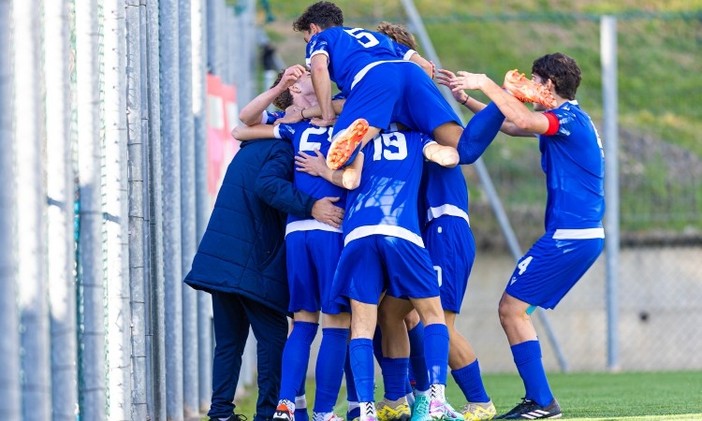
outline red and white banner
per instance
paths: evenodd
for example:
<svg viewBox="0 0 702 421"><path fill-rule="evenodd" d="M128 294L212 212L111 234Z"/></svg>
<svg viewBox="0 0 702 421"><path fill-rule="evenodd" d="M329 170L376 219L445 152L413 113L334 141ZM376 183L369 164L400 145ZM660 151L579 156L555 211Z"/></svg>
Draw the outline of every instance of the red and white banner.
<svg viewBox="0 0 702 421"><path fill-rule="evenodd" d="M231 131L238 123L238 107L236 101L236 90L235 86L223 84L218 76L207 74L207 167L208 193L213 201L216 196L229 163L239 149L240 142L231 137Z"/></svg>

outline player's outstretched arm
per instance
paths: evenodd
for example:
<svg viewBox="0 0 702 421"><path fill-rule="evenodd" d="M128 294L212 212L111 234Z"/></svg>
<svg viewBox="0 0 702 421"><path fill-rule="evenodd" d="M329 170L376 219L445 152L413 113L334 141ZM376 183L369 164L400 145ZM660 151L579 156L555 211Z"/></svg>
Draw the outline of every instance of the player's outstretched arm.
<svg viewBox="0 0 702 421"><path fill-rule="evenodd" d="M459 89L461 90L452 90L452 95L454 99L474 113L478 113L488 105L468 95L465 90ZM511 136L531 136L532 134L518 128L514 123L507 119L502 125L500 131ZM451 82L456 76L452 71L445 69L439 69L435 78L436 82L451 89Z"/></svg>
<svg viewBox="0 0 702 421"><path fill-rule="evenodd" d="M542 112L535 112L528 109L523 103L513 96L505 91L498 85L484 74L476 74L463 71L459 71L455 77L451 79L450 86L453 92L467 89L474 90L480 90L487 95L493 103L497 106L507 119L511 121L520 132L514 135L528 135L545 133L549 126L548 118L544 116Z"/></svg>
<svg viewBox="0 0 702 421"><path fill-rule="evenodd" d="M351 190L355 189L359 186L362 173L362 169L364 158L362 152L359 152L355 160L349 166L339 170L332 170L327 166L325 157L319 150L315 150L315 154L311 155L301 151L295 158L296 170L307 173L311 175L321 177L335 185Z"/></svg>
<svg viewBox="0 0 702 421"><path fill-rule="evenodd" d="M459 161L459 155L457 150L453 147L441 145L433 141L423 148L423 154L427 159L445 167L455 167Z"/></svg>
<svg viewBox="0 0 702 421"><path fill-rule="evenodd" d="M268 124L258 124L256 125L239 125L232 130L232 136L236 139L243 141L261 139L270 139L275 137L275 126Z"/></svg>
<svg viewBox="0 0 702 421"><path fill-rule="evenodd" d="M267 107L272 104L275 99L282 93L295 83L300 77L306 73L306 69L301 65L297 64L287 68L284 73L279 83L273 87L260 94L240 110L239 118L245 125L253 125L261 123L261 116Z"/></svg>

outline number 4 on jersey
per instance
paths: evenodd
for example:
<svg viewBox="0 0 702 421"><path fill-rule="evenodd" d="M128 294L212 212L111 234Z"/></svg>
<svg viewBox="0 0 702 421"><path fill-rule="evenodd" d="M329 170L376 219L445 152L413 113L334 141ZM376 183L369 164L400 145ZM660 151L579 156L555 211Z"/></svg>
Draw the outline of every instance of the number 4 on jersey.
<svg viewBox="0 0 702 421"><path fill-rule="evenodd" d="M518 263L517 267L519 270L519 275L521 275L526 271L528 266L533 259L533 257L532 256L528 256Z"/></svg>

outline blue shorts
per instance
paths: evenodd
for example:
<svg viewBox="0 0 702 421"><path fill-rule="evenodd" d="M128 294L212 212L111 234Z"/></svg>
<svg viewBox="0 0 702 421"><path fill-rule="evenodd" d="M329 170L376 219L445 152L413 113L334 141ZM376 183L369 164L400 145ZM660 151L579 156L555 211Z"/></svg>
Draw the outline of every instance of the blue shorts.
<svg viewBox="0 0 702 421"><path fill-rule="evenodd" d="M454 216L442 216L432 220L426 225L423 236L426 247L430 254L440 287L441 304L444 310L459 313L467 289L469 276L475 259L475 243L472 231L466 219Z"/></svg>
<svg viewBox="0 0 702 421"><path fill-rule="evenodd" d="M552 239L552 233L547 233L539 239L519 261L507 284L505 291L510 295L531 305L549 309L553 309L599 257L604 245L604 239L600 238L592 239Z"/></svg>
<svg viewBox="0 0 702 421"><path fill-rule="evenodd" d="M347 304L350 299L369 304L378 304L382 291L398 299L436 297L440 295L438 283L427 250L407 240L391 236L371 235L351 241L344 247L334 279L333 291L338 303Z"/></svg>
<svg viewBox="0 0 702 421"><path fill-rule="evenodd" d="M442 95L438 88L419 66L410 62L380 64L372 68L351 91L335 124L333 132L335 134L350 126L357 118L365 118L370 126L385 130L389 129L391 123L402 123L410 129L431 135L438 126L450 122L462 125L461 121Z"/></svg>
<svg viewBox="0 0 702 421"><path fill-rule="evenodd" d="M320 230L290 232L286 237L286 259L290 300L288 310L293 313L303 310L311 312L319 312L328 296L343 245L342 233Z"/></svg>

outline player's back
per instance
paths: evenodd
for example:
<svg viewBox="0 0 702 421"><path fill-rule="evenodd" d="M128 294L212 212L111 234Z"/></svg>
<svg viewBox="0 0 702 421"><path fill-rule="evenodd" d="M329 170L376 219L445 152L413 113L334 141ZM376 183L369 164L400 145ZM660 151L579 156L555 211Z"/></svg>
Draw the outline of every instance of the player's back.
<svg viewBox="0 0 702 421"><path fill-rule="evenodd" d="M424 169L420 191L420 212L420 216L423 221L428 221L443 215L452 215L468 219L468 191L466 181L460 166L448 168L431 161L424 161Z"/></svg>
<svg viewBox="0 0 702 421"><path fill-rule="evenodd" d="M323 53L328 55L330 60L329 69L331 80L335 81L342 92L348 94L356 77L365 68L374 63L392 61L403 61L404 55L409 49L393 42L392 40L383 34L361 28L331 27L313 36L307 46L307 60L317 53Z"/></svg>
<svg viewBox="0 0 702 421"><path fill-rule="evenodd" d="M379 234L399 237L421 242L419 227L418 208L418 193L421 180L424 146L433 140L418 132L405 132L398 131L380 134L363 148L364 162L362 175L359 187L348 192L344 226L345 242L368 235Z"/></svg>
<svg viewBox="0 0 702 421"><path fill-rule="evenodd" d="M331 141L331 133L332 127L319 127L311 124L307 121L303 121L296 123L278 125L276 129L279 138L287 140L291 142L296 155L300 152L304 152L311 155L315 155L315 150L318 150L326 157ZM294 171L294 185L300 190L317 199L325 197L339 197L340 201L335 204L340 207L345 207L346 190L340 187L336 186L320 177L312 176L304 172L298 171ZM289 222L301 219L289 214L288 221Z"/></svg>

